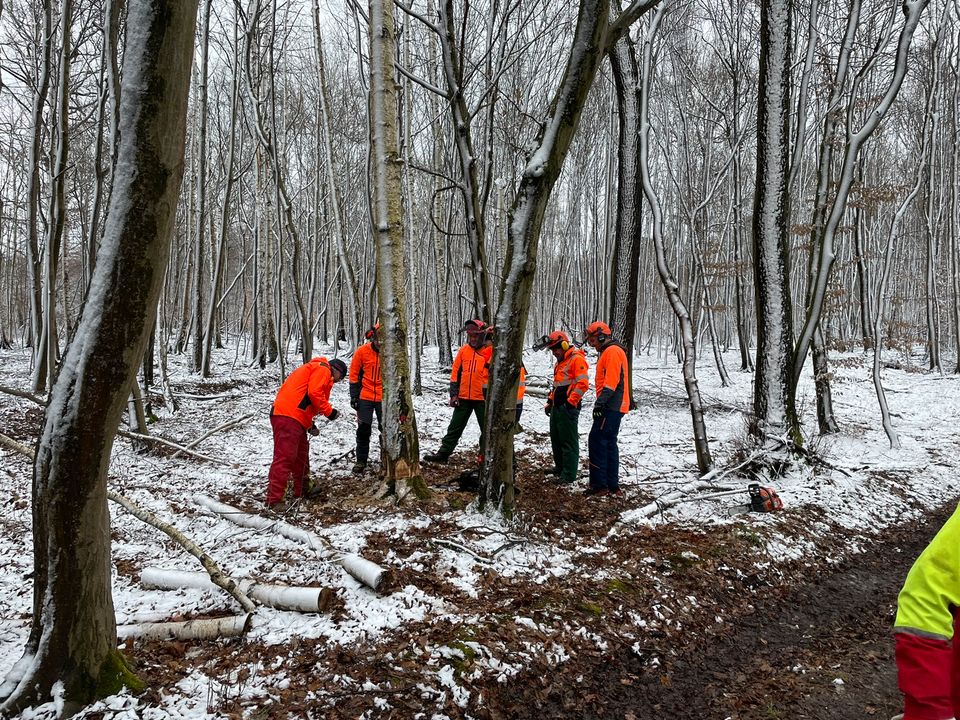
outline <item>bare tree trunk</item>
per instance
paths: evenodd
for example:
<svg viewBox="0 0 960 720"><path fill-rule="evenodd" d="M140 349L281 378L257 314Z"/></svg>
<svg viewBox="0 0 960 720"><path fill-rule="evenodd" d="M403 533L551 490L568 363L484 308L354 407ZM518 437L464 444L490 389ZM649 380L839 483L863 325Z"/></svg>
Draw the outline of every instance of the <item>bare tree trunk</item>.
<svg viewBox="0 0 960 720"><path fill-rule="evenodd" d="M197 210L195 218L195 231L196 235L193 258L195 281L192 303L193 313L193 340L191 360L191 369L205 377L209 377L209 369L204 367L204 351L206 344L207 325L204 320L205 287L207 271L206 225L207 165L208 66L211 0L204 0L200 32L199 85L199 104L197 111L199 118L199 131L196 146L198 159L197 182ZM216 290L214 284L210 290L210 302L212 307Z"/></svg>
<svg viewBox="0 0 960 720"><path fill-rule="evenodd" d="M116 693L122 685L134 685L134 679L118 651L111 587L110 535L106 493L106 472L113 441L128 392L143 354L162 284L182 172L186 109L197 3L174 0L132 0L128 22L139 31L128 35L124 65L122 110L125 130L102 247L80 323L54 388L37 448L33 483L34 599L32 627L24 654L5 682L0 713L11 714L50 698L54 684L61 682L67 715L99 696Z"/></svg>
<svg viewBox="0 0 960 720"><path fill-rule="evenodd" d="M492 318L492 311L488 276L486 266L485 233L485 219L481 204L475 152L471 132L471 114L467 107L463 87L464 71L456 40L456 35L453 0L439 0L440 23L438 30L443 61L442 65L453 122L455 147L460 167L460 191L463 199L468 250L470 254L470 275L474 288L475 315L489 323Z"/></svg>
<svg viewBox="0 0 960 720"><path fill-rule="evenodd" d="M636 408L636 392L632 377L637 321L638 272L641 246L643 186L640 175L639 115L640 111L640 80L634 44L627 33L612 48L609 55L615 85L618 112L617 182L616 220L614 250L612 254L610 306L610 324L615 336L621 338L627 350L628 365L631 373L631 408Z"/></svg>
<svg viewBox="0 0 960 720"><path fill-rule="evenodd" d="M790 379L791 394L795 394L797 383L825 306L827 285L835 257L835 239L846 209L848 197L853 183L859 155L868 138L872 135L898 95L907 71L907 62L913 37L923 11L930 0L917 0L903 5L904 23L899 36L893 73L885 89L859 129L854 131L851 118L848 122L845 141L843 147L844 155L833 198L823 224L822 236L817 238L816 255L808 290L805 319L796 341ZM850 19L859 12L859 0L850 7ZM851 105L847 113L855 111Z"/></svg>
<svg viewBox="0 0 960 720"><path fill-rule="evenodd" d="M383 382L383 477L400 501L412 492L418 497L426 497L426 488L420 473L418 437L412 394L407 348L408 336L406 320L407 296L406 288L407 278L404 249L401 163L397 122L398 103L394 66L396 46L392 4L387 0L370 0L370 57L369 114L371 161L372 210L376 240L378 304L381 326L380 341L381 374Z"/></svg>
<svg viewBox="0 0 960 720"><path fill-rule="evenodd" d="M792 374L792 329L789 275L789 217L788 174L791 25L792 0L762 0L761 5L756 193L753 215L754 272L757 315L757 354L754 390L754 415L750 432L760 438L789 435L797 443L801 440L799 424L789 384Z"/></svg>
<svg viewBox="0 0 960 720"><path fill-rule="evenodd" d="M680 289L668 265L663 238L663 215L659 198L651 178L649 161L650 151L650 129L649 114L650 84L653 71L653 41L664 12L661 6L650 22L643 42L643 59L641 69L640 102L638 122L640 154L639 170L645 196L650 206L653 217L652 229L658 272L671 308L676 316L682 341L683 357L683 376L691 412L695 449L699 471L702 476L711 470L713 463L710 451L703 410L696 374L696 351L691 318L680 293Z"/></svg>
<svg viewBox="0 0 960 720"><path fill-rule="evenodd" d="M39 254L39 226L42 163L40 159L44 111L49 88L53 40L51 2L42 2L43 24L40 31L41 49L38 65L39 73L32 111L32 127L30 148L27 161L30 175L28 194L27 243L27 261L29 265L31 281L30 295L31 315L29 342L34 350L34 368L33 390L38 391L43 390L48 376L46 352L40 341L43 330L42 259Z"/></svg>
<svg viewBox="0 0 960 720"><path fill-rule="evenodd" d="M510 212L500 301L496 315L497 336L486 406L480 501L481 508L489 502L499 503L503 514L511 517L514 505L513 466L513 437L516 429L515 406L526 324L530 308L530 295L536 269L538 245L546 207L579 123L587 96L603 57L639 16L656 5L658 0L631 3L612 24L609 20L609 0L581 0L571 50L560 84L552 101L536 147L522 172L520 183Z"/></svg>
<svg viewBox="0 0 960 720"><path fill-rule="evenodd" d="M232 85L228 144L220 228L209 303L204 324L201 370L202 377L211 377L211 358L217 312L222 299L217 296L220 288L226 256L227 229L229 225L230 202L233 190L236 159L235 140L239 110L240 72L239 65L235 64ZM233 24L234 32L233 45L235 62L239 59L239 44L236 32L239 19ZM206 1L205 14L209 15L209 0Z"/></svg>
<svg viewBox="0 0 960 720"><path fill-rule="evenodd" d="M359 328L356 321L360 316L360 303L355 270L351 262L345 241L346 233L342 219L340 195L335 177L330 124L329 92L326 76L326 69L320 25L319 4L314 0L313 6L315 37L320 85L319 100L321 104L322 138L325 165L330 193L330 205L333 218L333 231L337 252L337 258L347 293L348 309L355 321L348 330L348 339L354 348L359 342Z"/></svg>

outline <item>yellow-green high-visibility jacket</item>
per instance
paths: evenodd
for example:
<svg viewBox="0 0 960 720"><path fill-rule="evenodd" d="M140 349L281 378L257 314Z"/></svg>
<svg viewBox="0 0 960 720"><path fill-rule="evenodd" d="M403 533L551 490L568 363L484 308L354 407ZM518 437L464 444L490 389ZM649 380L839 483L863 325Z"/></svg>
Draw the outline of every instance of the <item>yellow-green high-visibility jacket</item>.
<svg viewBox="0 0 960 720"><path fill-rule="evenodd" d="M911 633L950 641L953 636L953 611L960 606L960 508L959 506L914 563L898 596L898 609L895 622L895 631Z"/></svg>

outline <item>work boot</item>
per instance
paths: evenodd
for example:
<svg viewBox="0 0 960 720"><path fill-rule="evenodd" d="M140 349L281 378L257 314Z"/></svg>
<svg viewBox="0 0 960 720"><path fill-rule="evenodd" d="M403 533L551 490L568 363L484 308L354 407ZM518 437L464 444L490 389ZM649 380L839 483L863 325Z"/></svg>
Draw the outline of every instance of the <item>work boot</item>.
<svg viewBox="0 0 960 720"><path fill-rule="evenodd" d="M597 488L592 486L583 491L583 495L587 497L599 497L608 496L610 493L607 488Z"/></svg>
<svg viewBox="0 0 960 720"><path fill-rule="evenodd" d="M546 476L560 476L560 470L557 466L553 466L543 470L543 474Z"/></svg>
<svg viewBox="0 0 960 720"><path fill-rule="evenodd" d="M427 454L423 456L423 460L427 462L439 464L447 464L449 459L449 455L439 452L431 454Z"/></svg>
<svg viewBox="0 0 960 720"><path fill-rule="evenodd" d="M363 473L366 467L367 463L366 461L357 461L352 468L352 473L356 475L364 474Z"/></svg>

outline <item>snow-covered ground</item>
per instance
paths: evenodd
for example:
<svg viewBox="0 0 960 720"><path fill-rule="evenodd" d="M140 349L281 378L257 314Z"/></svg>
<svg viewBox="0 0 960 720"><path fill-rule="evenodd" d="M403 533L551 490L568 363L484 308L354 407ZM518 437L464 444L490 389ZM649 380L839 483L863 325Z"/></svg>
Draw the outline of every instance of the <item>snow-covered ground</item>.
<svg viewBox="0 0 960 720"><path fill-rule="evenodd" d="M319 422L320 436L311 441L311 464L324 490L323 512L297 507L283 519L325 537L338 552L368 555L398 575L399 583L379 596L349 576L330 552L314 552L275 533L241 528L201 508L195 500L201 493L260 512L272 450L268 411L279 382L278 369L249 369L232 349L219 353L210 382L188 375L172 356L173 383L183 405L175 415L161 406L150 432L184 444L232 418L253 417L205 440L195 449L216 461L134 452L129 442L118 438L111 464L111 487L181 531L210 553L228 574L264 582L334 588L338 611L308 614L260 608L245 641L270 648L317 640L313 648L349 648L390 659L399 639L432 626L483 626L484 613L479 603L494 589L559 584L578 574L615 583L625 569L603 563L611 548L626 540L639 547L639 556L669 612L653 604L623 611L626 633L641 645L644 633L659 625L688 623L699 601L673 597L657 575L663 561L642 550L651 530L668 526L707 532L720 528L747 528L762 538L767 559L832 562L838 546L819 543L837 525L852 531L841 552L855 552L871 535L960 494L956 426L960 416L960 377L922 372L915 366L884 370L884 380L902 447L892 451L880 424L867 358L853 354L835 364L834 397L842 433L813 443L831 466L796 471L777 482L786 511L768 515L744 513L746 479L724 476L714 490L652 513L644 508L697 479L690 421L678 365L646 355L635 359L640 407L625 418L620 435L624 500L581 498L580 487L552 488L522 484L514 521L479 513L467 501L398 508L365 495L375 478L355 479L349 473L355 430L345 382L335 386L331 400L344 414L334 423ZM587 622L578 627L524 607L506 609L521 640L508 650L472 637L445 643L421 642L424 717L448 717L449 702L460 708L478 700L460 680L482 675L506 678L522 670L533 653L559 665L566 661L565 636L604 647ZM200 571L196 561L168 538L111 503L114 532L114 596L118 625L238 612L234 601L218 590L145 590L137 579L144 566ZM25 458L0 449L0 675L18 660L28 633L31 602L30 466ZM128 695L111 698L86 711L99 717L160 718L218 716L218 702L228 697L247 708L271 701L291 681L280 661L248 668L243 682L201 665L149 703ZM752 375L731 371L733 385L722 389L715 369L705 356L698 370L713 458L720 467L743 455ZM543 413L543 391L553 375L550 354L526 352L529 388L517 444L521 460L530 470L549 465L548 419ZM415 399L422 454L436 449L452 412L445 404L447 379L437 368L435 347L424 354L424 395ZM39 411L30 402L0 393L0 432L31 445ZM358 671L327 680L342 687L363 687L371 716L391 708L391 694ZM26 350L0 351L0 385L26 389L29 359ZM578 506L603 505L608 517L594 536L576 527ZM564 514L532 506L542 490L563 498ZM479 436L472 420L458 448L465 466ZM800 396L807 429L814 427L812 386L808 383ZM307 693L317 706L334 701L328 687ZM584 412L580 425L584 463L590 413ZM22 717L45 717L50 708L27 712ZM425 466L427 483L436 484L435 469ZM722 622L723 607L710 609ZM375 435L370 458L378 457Z"/></svg>

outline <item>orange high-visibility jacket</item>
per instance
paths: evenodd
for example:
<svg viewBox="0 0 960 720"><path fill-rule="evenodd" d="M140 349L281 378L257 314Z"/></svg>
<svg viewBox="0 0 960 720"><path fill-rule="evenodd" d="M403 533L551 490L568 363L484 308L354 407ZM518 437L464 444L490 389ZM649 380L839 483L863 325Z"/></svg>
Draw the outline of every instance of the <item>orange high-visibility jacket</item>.
<svg viewBox="0 0 960 720"><path fill-rule="evenodd" d="M566 402L578 408L583 396L589 388L588 364L584 352L577 348L571 346L565 353L562 359L556 363L554 370L554 377L553 388L550 392L548 397L550 404L559 404Z"/></svg>
<svg viewBox="0 0 960 720"><path fill-rule="evenodd" d="M293 371L280 388L272 407L271 414L290 417L296 420L305 428L309 428L313 423L314 416L319 413L328 418L333 409L329 402L329 397L333 384L333 380L327 358L317 357Z"/></svg>
<svg viewBox="0 0 960 720"><path fill-rule="evenodd" d="M484 400L484 389L487 383L489 370L489 364L493 351L493 346L486 345L476 350L466 343L460 349L455 357L450 378L450 397L458 397L462 400Z"/></svg>
<svg viewBox="0 0 960 720"><path fill-rule="evenodd" d="M349 372L350 393L351 399L359 399L377 402L382 402L382 387L379 352L375 349L372 343L366 343L357 349L351 361Z"/></svg>
<svg viewBox="0 0 960 720"><path fill-rule="evenodd" d="M611 342L602 348L597 363L595 376L596 402L595 407L599 409L613 410L623 413L629 412L630 400L630 384L629 371L625 350L618 344Z"/></svg>

